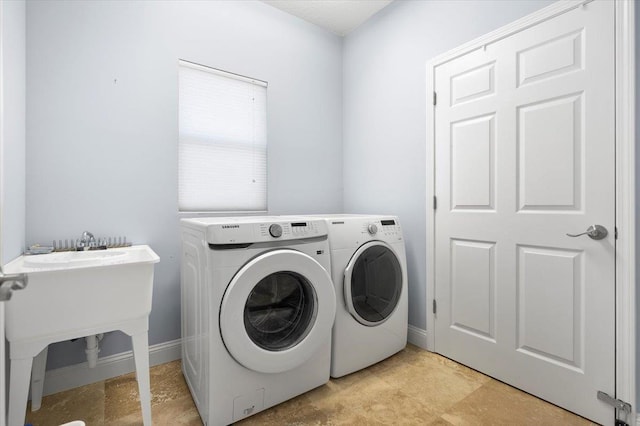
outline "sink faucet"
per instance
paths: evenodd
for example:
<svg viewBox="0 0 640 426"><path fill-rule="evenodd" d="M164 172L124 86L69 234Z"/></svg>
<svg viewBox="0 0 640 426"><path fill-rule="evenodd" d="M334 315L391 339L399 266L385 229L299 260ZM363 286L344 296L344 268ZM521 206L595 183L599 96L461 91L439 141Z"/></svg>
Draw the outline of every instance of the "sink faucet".
<svg viewBox="0 0 640 426"><path fill-rule="evenodd" d="M95 237L92 233L88 231L84 231L81 238L77 244L76 245L77 248L82 249L93 247L96 245Z"/></svg>

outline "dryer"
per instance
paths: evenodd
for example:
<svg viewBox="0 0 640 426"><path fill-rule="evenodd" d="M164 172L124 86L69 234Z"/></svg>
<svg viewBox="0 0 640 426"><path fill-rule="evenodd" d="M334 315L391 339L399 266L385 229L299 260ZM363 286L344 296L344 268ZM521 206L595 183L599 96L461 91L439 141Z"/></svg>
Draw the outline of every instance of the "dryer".
<svg viewBox="0 0 640 426"><path fill-rule="evenodd" d="M378 362L402 350L407 344L408 314L408 291L405 247L401 226L396 216L338 214L316 216L324 218L328 226L332 274L337 300L337 311L332 333L332 347L331 376L337 378L359 370Z"/></svg>
<svg viewBox="0 0 640 426"><path fill-rule="evenodd" d="M219 217L181 220L182 250L181 290L182 296L182 370L203 422L208 425L224 425L237 421L324 384L329 380L331 333L336 307L336 298L329 272L331 268L326 222L322 220L275 217Z"/></svg>

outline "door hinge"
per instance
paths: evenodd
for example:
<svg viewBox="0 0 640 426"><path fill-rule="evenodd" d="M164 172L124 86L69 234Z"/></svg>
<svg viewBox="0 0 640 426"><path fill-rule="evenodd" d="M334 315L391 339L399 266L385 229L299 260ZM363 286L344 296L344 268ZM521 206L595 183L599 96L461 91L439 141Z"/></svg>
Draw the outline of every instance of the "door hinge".
<svg viewBox="0 0 640 426"><path fill-rule="evenodd" d="M435 91L433 93L433 105L435 106L437 103L437 95Z"/></svg>
<svg viewBox="0 0 640 426"><path fill-rule="evenodd" d="M614 236L617 241L618 238L618 231L617 227L614 227Z"/></svg>
<svg viewBox="0 0 640 426"><path fill-rule="evenodd" d="M435 299L433 299L432 308L433 314L436 314L437 310L437 304Z"/></svg>
<svg viewBox="0 0 640 426"><path fill-rule="evenodd" d="M433 196L433 209L436 210L437 208L437 197L435 196Z"/></svg>
<svg viewBox="0 0 640 426"><path fill-rule="evenodd" d="M632 411L632 406L627 402L617 399L602 391L597 391L597 399L602 401L609 405L613 406L616 409L624 412L629 415Z"/></svg>

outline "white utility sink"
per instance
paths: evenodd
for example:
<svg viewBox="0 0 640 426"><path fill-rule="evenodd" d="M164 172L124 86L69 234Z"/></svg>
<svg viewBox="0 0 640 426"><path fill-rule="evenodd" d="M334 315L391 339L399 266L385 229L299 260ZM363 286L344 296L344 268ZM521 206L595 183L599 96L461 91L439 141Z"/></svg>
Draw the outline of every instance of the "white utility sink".
<svg viewBox="0 0 640 426"><path fill-rule="evenodd" d="M47 346L51 343L98 334L115 330L121 330L132 337L137 374L139 383L144 424L151 425L149 390L148 363L148 317L151 310L153 286L154 265L160 259L151 248L145 245L93 251L59 252L41 255L21 256L4 267L4 273L27 273L29 285L23 290L15 293L5 308L6 320L6 338L11 342L10 351L11 365L9 415L9 426L23 425L32 364L34 368L34 377L32 381L33 405L39 408L42 389ZM37 356L36 363L32 359Z"/></svg>

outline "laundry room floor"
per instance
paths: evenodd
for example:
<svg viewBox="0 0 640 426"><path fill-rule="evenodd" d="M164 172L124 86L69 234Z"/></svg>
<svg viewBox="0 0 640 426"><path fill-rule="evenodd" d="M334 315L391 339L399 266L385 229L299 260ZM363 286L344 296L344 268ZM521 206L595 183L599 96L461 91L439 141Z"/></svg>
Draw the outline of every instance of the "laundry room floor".
<svg viewBox="0 0 640 426"><path fill-rule="evenodd" d="M441 426L458 425L593 425L589 421L452 361L409 344L403 351L386 360L359 372L331 381L323 386L242 421L239 425L435 425ZM135 373L126 375L44 397L40 411L27 411L27 422L35 426L56 426L68 421L82 419L89 425L142 425ZM151 368L152 412L154 425L202 425L180 369L180 360Z"/></svg>

